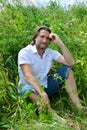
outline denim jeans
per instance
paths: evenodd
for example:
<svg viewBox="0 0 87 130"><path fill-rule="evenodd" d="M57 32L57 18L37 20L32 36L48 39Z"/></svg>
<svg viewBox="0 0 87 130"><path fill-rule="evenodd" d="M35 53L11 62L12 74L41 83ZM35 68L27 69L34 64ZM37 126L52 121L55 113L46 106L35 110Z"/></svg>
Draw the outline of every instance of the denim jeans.
<svg viewBox="0 0 87 130"><path fill-rule="evenodd" d="M63 65L63 66L57 69L52 75L48 77L48 86L49 87L45 88L45 91L48 95L48 97L52 97L58 90L63 84L65 80L66 79L67 79L69 72L71 68L72 67L69 67L65 65Z"/></svg>

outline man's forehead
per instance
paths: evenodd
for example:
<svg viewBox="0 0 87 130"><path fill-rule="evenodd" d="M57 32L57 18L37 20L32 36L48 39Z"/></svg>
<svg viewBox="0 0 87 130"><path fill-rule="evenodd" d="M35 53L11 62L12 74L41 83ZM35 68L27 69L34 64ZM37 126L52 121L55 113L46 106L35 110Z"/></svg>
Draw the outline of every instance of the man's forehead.
<svg viewBox="0 0 87 130"><path fill-rule="evenodd" d="M50 33L46 30L41 30L40 33L40 35L43 34L49 35Z"/></svg>

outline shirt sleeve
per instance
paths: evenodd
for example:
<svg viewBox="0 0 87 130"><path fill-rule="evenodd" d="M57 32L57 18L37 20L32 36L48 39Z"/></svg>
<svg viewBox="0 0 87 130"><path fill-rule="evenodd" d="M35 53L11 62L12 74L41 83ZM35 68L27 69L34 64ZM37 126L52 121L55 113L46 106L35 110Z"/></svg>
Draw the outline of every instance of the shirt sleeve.
<svg viewBox="0 0 87 130"><path fill-rule="evenodd" d="M53 50L52 49L52 54L54 62L55 61L59 60L58 59L61 55L61 53L57 51Z"/></svg>
<svg viewBox="0 0 87 130"><path fill-rule="evenodd" d="M19 65L24 64L32 64L32 59L30 54L28 50L27 52L25 49L24 49L20 50L20 51L18 55L18 63Z"/></svg>

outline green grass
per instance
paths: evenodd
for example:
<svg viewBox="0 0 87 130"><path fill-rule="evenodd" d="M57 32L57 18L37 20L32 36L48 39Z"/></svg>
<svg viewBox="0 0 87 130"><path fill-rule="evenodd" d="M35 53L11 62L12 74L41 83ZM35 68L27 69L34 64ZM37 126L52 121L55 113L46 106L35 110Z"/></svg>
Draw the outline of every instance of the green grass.
<svg viewBox="0 0 87 130"><path fill-rule="evenodd" d="M36 105L31 103L28 104L26 101L26 96L22 98L18 95L17 88L18 81L17 62L17 56L20 49L24 47L31 42L32 37L37 28L41 25L46 25L50 27L53 32L57 33L67 47L68 47L72 54L75 60L74 73L78 89L78 94L83 104L86 108L87 104L87 9L86 5L82 4L73 5L68 11L63 10L61 6L56 4L55 2L51 2L49 6L45 8L39 8L28 6L29 7L24 7L20 4L15 5L15 6L3 4L4 8L1 10L0 15L0 106L0 119L1 117L0 126L0 130L51 130L49 129L58 130L87 130L87 115L84 115L81 111L77 111L75 107L72 103L65 91L64 88L59 91L51 100L51 106L60 116L73 122L74 123L74 127L70 127L58 121L54 120L50 114L46 114L42 112L41 112L39 117L35 113L36 109ZM55 50L59 50L59 48L58 47L51 44L50 47L51 48ZM58 66L55 62L52 69L53 72ZM55 77L56 79L56 74Z"/></svg>

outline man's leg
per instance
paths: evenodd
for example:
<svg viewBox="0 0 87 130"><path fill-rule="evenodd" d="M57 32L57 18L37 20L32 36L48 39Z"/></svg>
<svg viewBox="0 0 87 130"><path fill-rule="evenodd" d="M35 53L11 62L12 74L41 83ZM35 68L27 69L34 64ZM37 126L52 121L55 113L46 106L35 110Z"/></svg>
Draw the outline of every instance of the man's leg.
<svg viewBox="0 0 87 130"><path fill-rule="evenodd" d="M45 105L43 99L40 98L37 93L32 86L27 84L27 85L22 86L22 89L20 93L21 96L25 94L27 91L31 91L31 94L30 92L28 99L29 97L29 99L32 103L36 103L37 107L37 109L38 111L40 107L45 107L46 103ZM59 116L57 114L50 106L51 105L48 105L48 109L52 114L53 118L56 118L54 119L61 121L59 122L67 123L66 120Z"/></svg>
<svg viewBox="0 0 87 130"><path fill-rule="evenodd" d="M77 88L75 80L73 74L72 68L64 65L65 66L60 67L54 74L49 77L48 78L48 88L45 90L49 96L50 97L56 93L60 87L62 84L63 86L63 82L61 82L65 80L65 88L71 99L77 108L78 109L82 109L82 104L81 106L80 100L78 96ZM56 81L54 77L55 74L59 74L57 75L62 78L62 80L58 78Z"/></svg>
<svg viewBox="0 0 87 130"><path fill-rule="evenodd" d="M45 103L44 105L38 97L39 96L34 93L31 93L29 96L30 101L34 103L35 101L37 105L38 110L41 106L41 104L43 108L45 105ZM54 119L58 120L63 123L66 123L69 125L71 124L67 123L67 122L67 121L58 115L50 106L49 104L48 106L48 110L51 112Z"/></svg>
<svg viewBox="0 0 87 130"><path fill-rule="evenodd" d="M80 100L78 96L77 88L75 80L73 75L73 71L71 70L70 69L68 77L65 83L65 88L71 99L75 105L76 105L77 109L81 110L82 108L82 104L81 106Z"/></svg>
<svg viewBox="0 0 87 130"><path fill-rule="evenodd" d="M29 98L32 103L36 102L37 105L39 105L40 101L38 97L35 93L31 92L31 95L30 93Z"/></svg>

